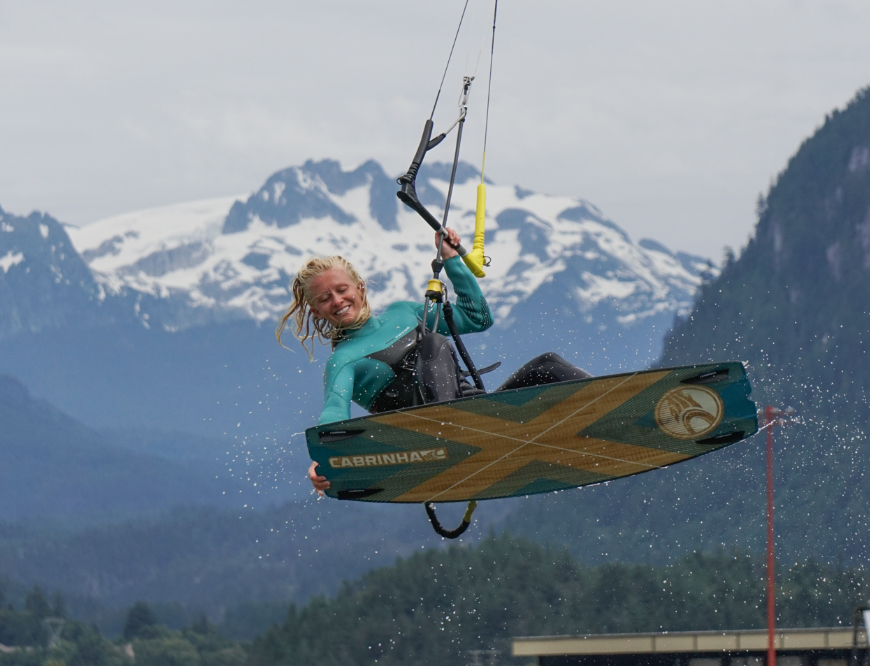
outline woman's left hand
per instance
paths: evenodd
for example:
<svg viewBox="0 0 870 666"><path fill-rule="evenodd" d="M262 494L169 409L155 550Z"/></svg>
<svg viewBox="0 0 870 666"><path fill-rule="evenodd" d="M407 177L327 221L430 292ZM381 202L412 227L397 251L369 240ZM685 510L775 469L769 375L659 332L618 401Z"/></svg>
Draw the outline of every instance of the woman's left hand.
<svg viewBox="0 0 870 666"><path fill-rule="evenodd" d="M317 475L316 468L319 464L315 461L313 461L308 470L308 476L318 495L322 496L324 495L324 491L329 489L331 484L326 478L327 477Z"/></svg>
<svg viewBox="0 0 870 666"><path fill-rule="evenodd" d="M458 246L461 242L460 237L456 231L450 228L445 228L448 234L442 246L442 259L448 259L458 255L458 252L450 244ZM435 243L437 248L441 238L440 233L435 233Z"/></svg>

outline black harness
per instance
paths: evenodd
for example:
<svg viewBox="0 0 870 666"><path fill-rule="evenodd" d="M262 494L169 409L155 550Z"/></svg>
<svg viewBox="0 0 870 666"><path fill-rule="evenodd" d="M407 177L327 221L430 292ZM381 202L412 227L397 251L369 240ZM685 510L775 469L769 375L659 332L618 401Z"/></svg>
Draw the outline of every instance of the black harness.
<svg viewBox="0 0 870 666"><path fill-rule="evenodd" d="M455 349L449 338L434 331L422 332L422 325L413 330L385 349L366 356L384 363L394 372L395 379L377 395L370 409L373 414L480 394L485 392L471 385L465 378L468 374L460 368Z"/></svg>
<svg viewBox="0 0 870 666"><path fill-rule="evenodd" d="M365 358L370 358L384 363L391 369L395 376L394 380L378 394L369 410L373 413L379 413L423 404L418 381L415 374L416 368L417 345L420 333L419 328L410 332L385 349L370 354Z"/></svg>

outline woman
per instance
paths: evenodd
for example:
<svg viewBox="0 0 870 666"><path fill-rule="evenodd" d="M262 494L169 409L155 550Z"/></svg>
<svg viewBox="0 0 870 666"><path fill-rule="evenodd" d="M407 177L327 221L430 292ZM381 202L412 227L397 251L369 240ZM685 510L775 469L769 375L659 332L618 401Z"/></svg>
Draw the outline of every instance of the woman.
<svg viewBox="0 0 870 666"><path fill-rule="evenodd" d="M326 365L324 379L324 406L319 419L320 424L349 419L351 399L371 413L408 406L402 402L412 393L401 383L408 378L403 362L417 341L417 331L423 315L423 304L404 301L392 303L382 315L373 316L367 300L365 282L349 262L337 255L321 259L312 259L297 273L292 283L293 302L281 321L277 331L279 342L289 319L294 318L296 336L312 357L315 338L332 343L333 351ZM476 280L451 245L443 243L442 252L445 270L454 290L454 320L458 334L484 331L492 325L492 315ZM555 354L546 354L531 361L513 375L497 390L589 377L587 373L569 364ZM329 489L329 482L314 471L317 463L313 462L309 469L309 477L318 492ZM453 229L447 229L449 244L460 245L460 238ZM443 317L438 321L437 332L443 336L449 333ZM434 311L426 325L434 326ZM440 236L436 235L436 245L440 244ZM311 350L306 344L311 339Z"/></svg>
<svg viewBox="0 0 870 666"><path fill-rule="evenodd" d="M329 423L350 418L351 399L368 411L381 411L398 406L402 397L387 395L398 375L391 357L399 360L416 338L416 330L422 318L423 304L404 301L391 304L382 315L373 316L367 300L365 282L349 262L339 256L310 260L296 275L292 284L293 302L277 329L279 339L289 319L294 318L296 335L311 356L315 338L332 343L333 351L326 365L324 380L324 406L318 423ZM475 279L451 246L444 242L442 249L444 268L455 293L454 321L459 334L484 331L492 325L492 315ZM330 487L324 476L317 476L312 462L308 475L318 492ZM461 239L453 229L447 229L450 244L458 245ZM438 325L438 333L449 334L442 317ZM305 345L311 339L312 349ZM434 319L426 323L432 327Z"/></svg>

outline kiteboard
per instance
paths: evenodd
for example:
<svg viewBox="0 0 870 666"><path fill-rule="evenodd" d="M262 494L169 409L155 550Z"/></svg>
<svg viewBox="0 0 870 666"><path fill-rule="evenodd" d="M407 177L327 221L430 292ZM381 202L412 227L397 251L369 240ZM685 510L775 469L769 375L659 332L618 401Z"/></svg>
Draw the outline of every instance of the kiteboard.
<svg viewBox="0 0 870 666"><path fill-rule="evenodd" d="M749 437L758 430L756 406L749 398L751 387L742 363L730 362L634 372L503 391L346 420L309 428L306 433L310 457L319 463L317 471L332 483L327 496L348 500L407 503L471 501L529 495L595 484L666 467L719 449Z"/></svg>

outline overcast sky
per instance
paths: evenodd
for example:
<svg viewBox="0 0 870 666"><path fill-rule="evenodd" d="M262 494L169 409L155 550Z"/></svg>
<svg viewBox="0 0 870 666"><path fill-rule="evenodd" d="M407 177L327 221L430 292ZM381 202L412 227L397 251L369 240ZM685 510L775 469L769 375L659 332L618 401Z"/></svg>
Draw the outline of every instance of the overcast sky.
<svg viewBox="0 0 870 666"><path fill-rule="evenodd" d="M46 210L63 221L84 224L114 214L190 200L251 192L279 168L329 156L349 169L372 157L396 176L406 169L428 116L464 0L170 1L46 1L0 3L0 206L13 213ZM636 239L650 236L674 248L720 258L723 246L742 247L753 229L755 200L830 110L842 106L870 81L870 1L731 0L725 3L700 0L502 0L499 9L486 174L499 184L516 184L541 192L582 197L596 204ZM464 159L480 162L491 0L470 0L469 14L436 116L436 128L452 121L461 75L474 69L483 46L472 95ZM450 147L431 158L450 159Z"/></svg>

